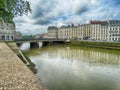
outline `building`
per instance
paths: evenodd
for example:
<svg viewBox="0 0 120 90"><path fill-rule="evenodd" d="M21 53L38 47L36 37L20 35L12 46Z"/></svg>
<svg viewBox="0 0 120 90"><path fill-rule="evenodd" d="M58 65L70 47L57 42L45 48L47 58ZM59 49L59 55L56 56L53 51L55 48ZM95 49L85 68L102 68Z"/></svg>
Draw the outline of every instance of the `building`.
<svg viewBox="0 0 120 90"><path fill-rule="evenodd" d="M70 27L72 28L72 39L77 39L78 33L77 35L78 29L78 28L79 27L75 26Z"/></svg>
<svg viewBox="0 0 120 90"><path fill-rule="evenodd" d="M101 21L90 21L90 27L91 31L90 29L91 33L90 35L92 36L90 36L92 40L100 40L100 38L101 34L100 36L101 28Z"/></svg>
<svg viewBox="0 0 120 90"><path fill-rule="evenodd" d="M48 38L58 38L58 28L54 26L49 26L48 29Z"/></svg>
<svg viewBox="0 0 120 90"><path fill-rule="evenodd" d="M100 41L98 40L103 41L107 41L108 39L108 25L107 21L90 21L90 30L91 36L90 36L92 40L95 40Z"/></svg>
<svg viewBox="0 0 120 90"><path fill-rule="evenodd" d="M118 20L107 20L105 21L90 21L89 24L84 24L76 26L75 27L72 23L71 27L70 25L66 26L63 26L59 28L55 27L49 27L48 30L48 37L57 37L63 39L72 39L76 40L74 39L81 40L88 40L103 41L120 41L120 21Z"/></svg>
<svg viewBox="0 0 120 90"><path fill-rule="evenodd" d="M48 34L42 34L42 38L48 38Z"/></svg>
<svg viewBox="0 0 120 90"><path fill-rule="evenodd" d="M42 38L42 34L36 34L34 37L34 39L38 39Z"/></svg>
<svg viewBox="0 0 120 90"><path fill-rule="evenodd" d="M69 36L71 35L68 35L67 31L69 30L68 27L64 26L63 26L59 28L58 29L58 38L63 39L71 37Z"/></svg>
<svg viewBox="0 0 120 90"><path fill-rule="evenodd" d="M106 21L108 22L108 41L120 41L120 21L118 20L110 20Z"/></svg>
<svg viewBox="0 0 120 90"><path fill-rule="evenodd" d="M0 21L0 40L5 40L5 38L4 31L5 33L4 26L4 22L1 18Z"/></svg>
<svg viewBox="0 0 120 90"><path fill-rule="evenodd" d="M23 38L22 34L20 32L16 31L15 30L14 39L17 39L18 40Z"/></svg>
<svg viewBox="0 0 120 90"><path fill-rule="evenodd" d="M78 25L77 30L78 28L77 33L77 37L79 40L83 40L84 36L84 25Z"/></svg>
<svg viewBox="0 0 120 90"><path fill-rule="evenodd" d="M63 26L59 28L58 29L58 38L67 39L76 39L77 37L77 26L73 26L67 25L69 26Z"/></svg>
<svg viewBox="0 0 120 90"><path fill-rule="evenodd" d="M90 37L90 24L84 24L83 27L84 28L83 33L83 40L88 40Z"/></svg>
<svg viewBox="0 0 120 90"><path fill-rule="evenodd" d="M15 26L15 24L13 22L9 23L4 22L4 20L2 19L0 19L0 38L1 40L5 40L9 41L10 40L14 40Z"/></svg>
<svg viewBox="0 0 120 90"><path fill-rule="evenodd" d="M90 30L90 24L82 24L84 25L73 26L75 25L69 26L71 25L65 26L61 26L63 27L58 28L58 38L69 39L73 39L86 40L90 38L90 33L91 35Z"/></svg>
<svg viewBox="0 0 120 90"><path fill-rule="evenodd" d="M108 20L106 21L90 21L90 25L91 29L90 31L91 33L91 37L90 35L91 39L95 40L108 41L120 41L120 21L118 20Z"/></svg>
<svg viewBox="0 0 120 90"><path fill-rule="evenodd" d="M102 21L101 24L100 36L100 40L104 41L108 41L108 32L109 34L108 29L108 25L107 21Z"/></svg>

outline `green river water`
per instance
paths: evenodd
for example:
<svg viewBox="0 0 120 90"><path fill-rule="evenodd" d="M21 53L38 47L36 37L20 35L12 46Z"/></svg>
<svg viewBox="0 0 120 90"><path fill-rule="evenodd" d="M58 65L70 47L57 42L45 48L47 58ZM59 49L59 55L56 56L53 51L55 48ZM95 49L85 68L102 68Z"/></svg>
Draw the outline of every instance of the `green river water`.
<svg viewBox="0 0 120 90"><path fill-rule="evenodd" d="M120 51L103 49L89 48L85 47L71 46L57 45L59 46L53 46L43 47L38 49L38 48L31 49L27 51L25 51L25 53L31 60L36 66L37 70L37 75L41 80L49 89L50 90L120 90Z"/></svg>

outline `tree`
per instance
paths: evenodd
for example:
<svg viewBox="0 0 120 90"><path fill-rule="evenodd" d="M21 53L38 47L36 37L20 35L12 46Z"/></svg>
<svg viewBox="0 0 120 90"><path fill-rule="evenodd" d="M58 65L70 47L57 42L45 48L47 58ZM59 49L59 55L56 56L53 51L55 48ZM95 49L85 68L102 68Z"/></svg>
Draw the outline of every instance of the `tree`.
<svg viewBox="0 0 120 90"><path fill-rule="evenodd" d="M23 16L21 15L26 14L27 16L28 12L31 12L30 3L28 1L20 0L0 0L0 17L4 19L6 21L12 21L14 17L20 15L18 16Z"/></svg>

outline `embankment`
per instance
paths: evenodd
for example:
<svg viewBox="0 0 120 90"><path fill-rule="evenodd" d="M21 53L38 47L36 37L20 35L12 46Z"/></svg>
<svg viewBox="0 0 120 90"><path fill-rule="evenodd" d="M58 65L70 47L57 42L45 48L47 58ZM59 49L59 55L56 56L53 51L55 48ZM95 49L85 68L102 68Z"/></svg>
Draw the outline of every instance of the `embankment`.
<svg viewBox="0 0 120 90"><path fill-rule="evenodd" d="M34 75L22 61L18 57L11 49L11 48L10 48L5 44L7 43L1 42L0 43L0 90L48 90L44 85L38 78L38 77ZM13 48L17 48L15 47L11 45L12 49Z"/></svg>
<svg viewBox="0 0 120 90"><path fill-rule="evenodd" d="M37 73L37 69L35 68L35 64L31 62L31 60L19 49L15 42L6 42L6 43L16 54L22 61L25 65L26 64L33 73Z"/></svg>
<svg viewBox="0 0 120 90"><path fill-rule="evenodd" d="M98 42L84 41L71 41L71 43L66 43L69 45L81 46L90 47L100 48L111 49L120 50L120 42Z"/></svg>

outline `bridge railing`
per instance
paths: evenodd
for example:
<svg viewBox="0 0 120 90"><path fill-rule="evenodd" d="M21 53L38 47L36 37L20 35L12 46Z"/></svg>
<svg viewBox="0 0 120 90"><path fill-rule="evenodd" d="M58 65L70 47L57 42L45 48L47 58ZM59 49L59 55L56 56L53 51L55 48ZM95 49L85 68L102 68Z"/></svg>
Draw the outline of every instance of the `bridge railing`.
<svg viewBox="0 0 120 90"><path fill-rule="evenodd" d="M59 41L65 41L66 39L53 38L45 38L33 39L29 38L31 39L15 39L15 41L36 41L34 40L38 41L40 40L43 41L56 41L54 40Z"/></svg>

